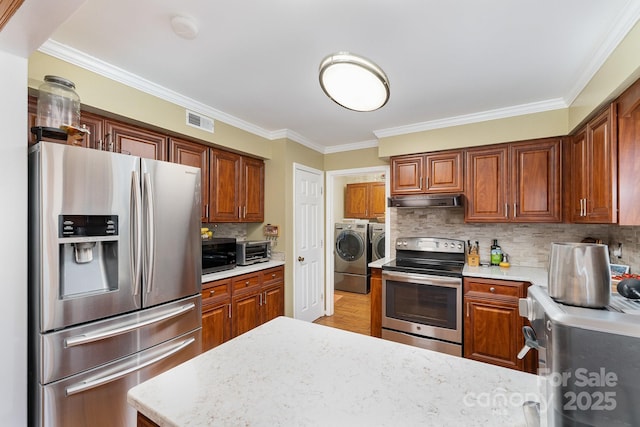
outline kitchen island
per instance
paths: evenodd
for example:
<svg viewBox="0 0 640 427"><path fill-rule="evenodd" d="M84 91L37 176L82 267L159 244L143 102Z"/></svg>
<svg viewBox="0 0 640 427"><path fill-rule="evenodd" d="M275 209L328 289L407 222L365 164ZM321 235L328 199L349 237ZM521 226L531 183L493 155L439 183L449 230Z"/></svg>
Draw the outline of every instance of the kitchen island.
<svg viewBox="0 0 640 427"><path fill-rule="evenodd" d="M128 394L128 403L158 426L361 426L526 426L521 403L532 400L539 401L537 376L521 372L289 318L279 317L190 360L131 389Z"/></svg>

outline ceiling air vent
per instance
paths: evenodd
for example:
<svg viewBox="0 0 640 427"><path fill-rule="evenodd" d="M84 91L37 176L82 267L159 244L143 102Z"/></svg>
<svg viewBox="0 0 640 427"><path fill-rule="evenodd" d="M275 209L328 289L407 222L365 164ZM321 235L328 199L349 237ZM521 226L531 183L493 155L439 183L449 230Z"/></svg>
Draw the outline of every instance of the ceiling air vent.
<svg viewBox="0 0 640 427"><path fill-rule="evenodd" d="M196 113L188 110L186 112L186 124L200 129L209 132L214 133L214 121L213 119Z"/></svg>

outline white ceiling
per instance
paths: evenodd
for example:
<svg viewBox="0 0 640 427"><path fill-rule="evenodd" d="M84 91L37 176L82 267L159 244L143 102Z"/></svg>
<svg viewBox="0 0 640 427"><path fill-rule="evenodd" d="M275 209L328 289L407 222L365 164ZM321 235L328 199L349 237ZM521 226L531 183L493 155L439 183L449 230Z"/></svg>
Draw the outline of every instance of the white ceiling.
<svg viewBox="0 0 640 427"><path fill-rule="evenodd" d="M575 98L609 54L640 18L640 0L385 0L252 0L230 1L198 0L89 0L59 28L41 50L148 91L215 118L271 139L286 136L324 153L375 145L377 138L448 125L566 107ZM379 111L364 113L345 110L326 97L319 86L317 72L321 60L330 53L348 51L370 58L386 71L390 81L391 100ZM194 40L182 39L172 32L170 18L181 13L196 20L200 32Z"/></svg>

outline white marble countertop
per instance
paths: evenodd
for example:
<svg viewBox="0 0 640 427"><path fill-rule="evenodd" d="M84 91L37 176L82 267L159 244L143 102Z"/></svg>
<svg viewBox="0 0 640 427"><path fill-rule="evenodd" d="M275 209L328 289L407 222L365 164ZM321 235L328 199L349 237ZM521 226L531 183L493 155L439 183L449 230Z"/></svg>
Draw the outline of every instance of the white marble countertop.
<svg viewBox="0 0 640 427"><path fill-rule="evenodd" d="M257 263L252 265L246 266L238 266L232 269L214 273L206 274L202 276L202 283L204 283L236 276L266 269L283 265L285 265L284 261L275 260L271 260L267 262Z"/></svg>
<svg viewBox="0 0 640 427"><path fill-rule="evenodd" d="M547 287L548 275L547 269L543 268L512 265L507 268L496 266L487 266L471 267L467 264L465 264L462 274L467 277L476 277L503 280L526 281L534 285ZM367 264L371 268L381 268L383 264L393 260L388 258L384 258Z"/></svg>
<svg viewBox="0 0 640 427"><path fill-rule="evenodd" d="M526 281L534 285L547 287L548 275L547 269L543 268L535 267L516 266L512 265L507 268L496 266L487 266L471 267L466 264L463 270L463 276L470 277L476 277L503 280Z"/></svg>
<svg viewBox="0 0 640 427"><path fill-rule="evenodd" d="M462 358L289 318L279 317L145 382L131 389L128 394L129 404L161 426L477 426L526 426L521 403L528 400L539 401L537 376Z"/></svg>
<svg viewBox="0 0 640 427"><path fill-rule="evenodd" d="M382 258L375 261L370 262L368 265L370 268L381 268L383 264L387 263L388 262L392 260L387 258Z"/></svg>

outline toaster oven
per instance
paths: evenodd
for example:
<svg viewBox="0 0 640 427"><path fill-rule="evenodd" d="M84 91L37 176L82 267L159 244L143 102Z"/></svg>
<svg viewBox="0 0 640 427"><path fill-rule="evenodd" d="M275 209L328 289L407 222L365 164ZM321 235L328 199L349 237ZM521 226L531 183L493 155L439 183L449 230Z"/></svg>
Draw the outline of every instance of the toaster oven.
<svg viewBox="0 0 640 427"><path fill-rule="evenodd" d="M270 241L239 241L236 245L236 263L240 266L244 266L262 262L268 262L271 258L271 245Z"/></svg>

